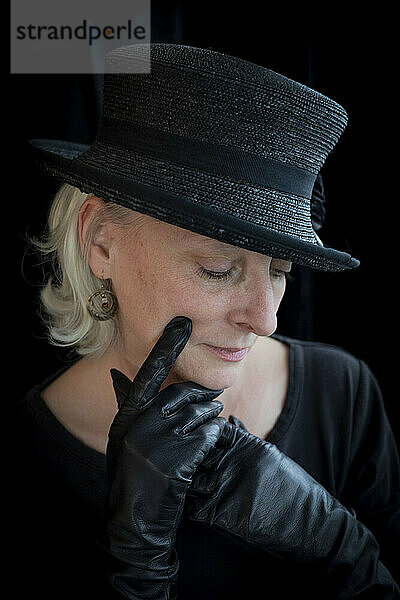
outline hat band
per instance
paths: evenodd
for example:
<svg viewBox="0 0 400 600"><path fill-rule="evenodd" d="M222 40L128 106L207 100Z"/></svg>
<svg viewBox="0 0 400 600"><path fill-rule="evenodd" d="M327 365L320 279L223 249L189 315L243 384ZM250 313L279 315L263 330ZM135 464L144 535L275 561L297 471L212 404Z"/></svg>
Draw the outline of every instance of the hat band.
<svg viewBox="0 0 400 600"><path fill-rule="evenodd" d="M266 157L262 157L231 147L218 145L200 140L185 138L179 135L150 127L104 118L101 123L96 142L105 145L111 144L131 151L149 155L176 163L180 165L208 172L214 175L243 181L248 184L259 186L310 199L317 175L304 169Z"/></svg>

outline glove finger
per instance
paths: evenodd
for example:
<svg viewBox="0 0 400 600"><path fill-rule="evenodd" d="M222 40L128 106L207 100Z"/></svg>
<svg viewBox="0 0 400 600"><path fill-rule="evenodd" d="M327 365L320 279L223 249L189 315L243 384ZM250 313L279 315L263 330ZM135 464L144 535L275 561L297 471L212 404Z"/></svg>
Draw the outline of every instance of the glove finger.
<svg viewBox="0 0 400 600"><path fill-rule="evenodd" d="M232 448L235 442L236 438L236 427L226 420L221 434L215 446L218 449L225 449Z"/></svg>
<svg viewBox="0 0 400 600"><path fill-rule="evenodd" d="M214 446L207 454L199 466L196 472L199 476L206 475L207 473L214 472L216 467L219 463L225 452L225 449L219 449Z"/></svg>
<svg viewBox="0 0 400 600"><path fill-rule="evenodd" d="M248 431L242 422L231 414L228 421L230 422L225 421L222 430L221 434L216 443L211 449L200 465L197 468L194 474L190 488L192 495L204 497L212 495L217 487L219 475L218 469L228 450L233 447L237 440L237 428Z"/></svg>
<svg viewBox="0 0 400 600"><path fill-rule="evenodd" d="M198 467L198 471L202 473L205 472L214 471L227 450L233 446L235 441L235 432L234 427L223 418L219 417L220 420L223 421L222 425L221 434L213 447L209 451L202 462Z"/></svg>
<svg viewBox="0 0 400 600"><path fill-rule="evenodd" d="M185 317L176 317L168 323L159 339L156 343L134 379L132 385L130 400L136 408L143 408L160 390L161 385L169 374L177 357L183 350L191 334L192 328L192 324L191 320Z"/></svg>
<svg viewBox="0 0 400 600"><path fill-rule="evenodd" d="M217 401L211 400L210 401L198 402L191 402L190 405L181 410L179 414L179 421L185 423L183 427L180 427L179 431L180 435L185 436L190 434L201 427L205 423L206 423L211 419L217 417L224 408L223 404ZM219 435L223 428L223 424L218 423L219 429Z"/></svg>
<svg viewBox="0 0 400 600"><path fill-rule="evenodd" d="M198 402L203 402L207 400L213 400L224 391L223 389L217 390L212 390L204 387L192 382L180 382L182 383L173 384L166 389L164 395L167 399L161 409L161 413L164 418L167 418L174 415L183 409L187 405ZM218 401L214 404L224 407L222 403ZM168 396L172 396L172 400L168 401Z"/></svg>
<svg viewBox="0 0 400 600"><path fill-rule="evenodd" d="M113 367L110 371L111 376L118 407L119 410L129 396L131 388L131 380L124 374L120 371L114 368Z"/></svg>
<svg viewBox="0 0 400 600"><path fill-rule="evenodd" d="M223 426L222 419L217 416L223 407L215 407L215 402L210 402L211 406L206 412L200 413L192 424L193 429L189 434L185 427L179 432L181 436L181 442L178 446L179 453L177 458L180 462L179 475L191 481L198 467L203 461L205 457L216 442L221 433ZM170 455L166 459L171 460Z"/></svg>
<svg viewBox="0 0 400 600"><path fill-rule="evenodd" d="M171 370L176 359L184 348L191 334L192 328L192 321L186 317L174 317L166 326L162 334L152 349L133 380L128 386L126 377L115 369L111 369L111 374L119 408L124 404L124 409L134 408L141 409L158 393L162 384Z"/></svg>

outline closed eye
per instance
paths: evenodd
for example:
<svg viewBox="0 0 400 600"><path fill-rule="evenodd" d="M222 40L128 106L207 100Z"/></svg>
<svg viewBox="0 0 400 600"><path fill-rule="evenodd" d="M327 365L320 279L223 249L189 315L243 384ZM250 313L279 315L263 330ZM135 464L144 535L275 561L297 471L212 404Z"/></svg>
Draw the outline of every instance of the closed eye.
<svg viewBox="0 0 400 600"><path fill-rule="evenodd" d="M212 271L202 268L201 268L199 273L201 277L211 279L216 279L221 280L228 279L231 275L233 269L229 269L228 271L218 272Z"/></svg>

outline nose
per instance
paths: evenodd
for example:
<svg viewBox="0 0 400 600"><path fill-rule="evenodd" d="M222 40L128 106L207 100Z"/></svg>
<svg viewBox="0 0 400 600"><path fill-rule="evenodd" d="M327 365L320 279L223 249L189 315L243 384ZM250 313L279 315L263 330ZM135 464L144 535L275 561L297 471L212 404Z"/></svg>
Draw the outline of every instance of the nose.
<svg viewBox="0 0 400 600"><path fill-rule="evenodd" d="M279 299L277 298L270 280L264 277L256 281L252 280L251 285L241 294L236 296L236 305L234 311L231 312L231 319L234 323L236 327L251 331L258 336L269 336L274 333L277 327L277 311L279 304Z"/></svg>

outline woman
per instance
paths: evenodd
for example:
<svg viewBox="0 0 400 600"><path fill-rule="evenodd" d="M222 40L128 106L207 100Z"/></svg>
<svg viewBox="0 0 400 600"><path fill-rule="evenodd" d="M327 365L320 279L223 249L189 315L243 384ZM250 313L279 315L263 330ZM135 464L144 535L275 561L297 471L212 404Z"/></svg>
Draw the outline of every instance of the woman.
<svg viewBox="0 0 400 600"><path fill-rule="evenodd" d="M50 280L42 293L52 343L74 347L79 359L32 389L21 404L31 463L26 472L38 494L29 497L43 543L40 593L60 597L192 598L237 598L273 589L286 599L299 592L315 598L399 598L392 554L399 542L399 457L376 381L366 365L342 349L276 336L277 314L292 263L333 271L355 268L359 262L347 254L324 246L312 227L312 191L318 172L346 126L347 117L343 107L317 92L257 65L209 50L171 44L151 44L151 75L136 74L149 46L140 45L114 50L106 58L103 118L92 148L46 140L33 141L45 170L65 182L51 205L48 237L38 244L42 251L56 258L56 279Z"/></svg>

